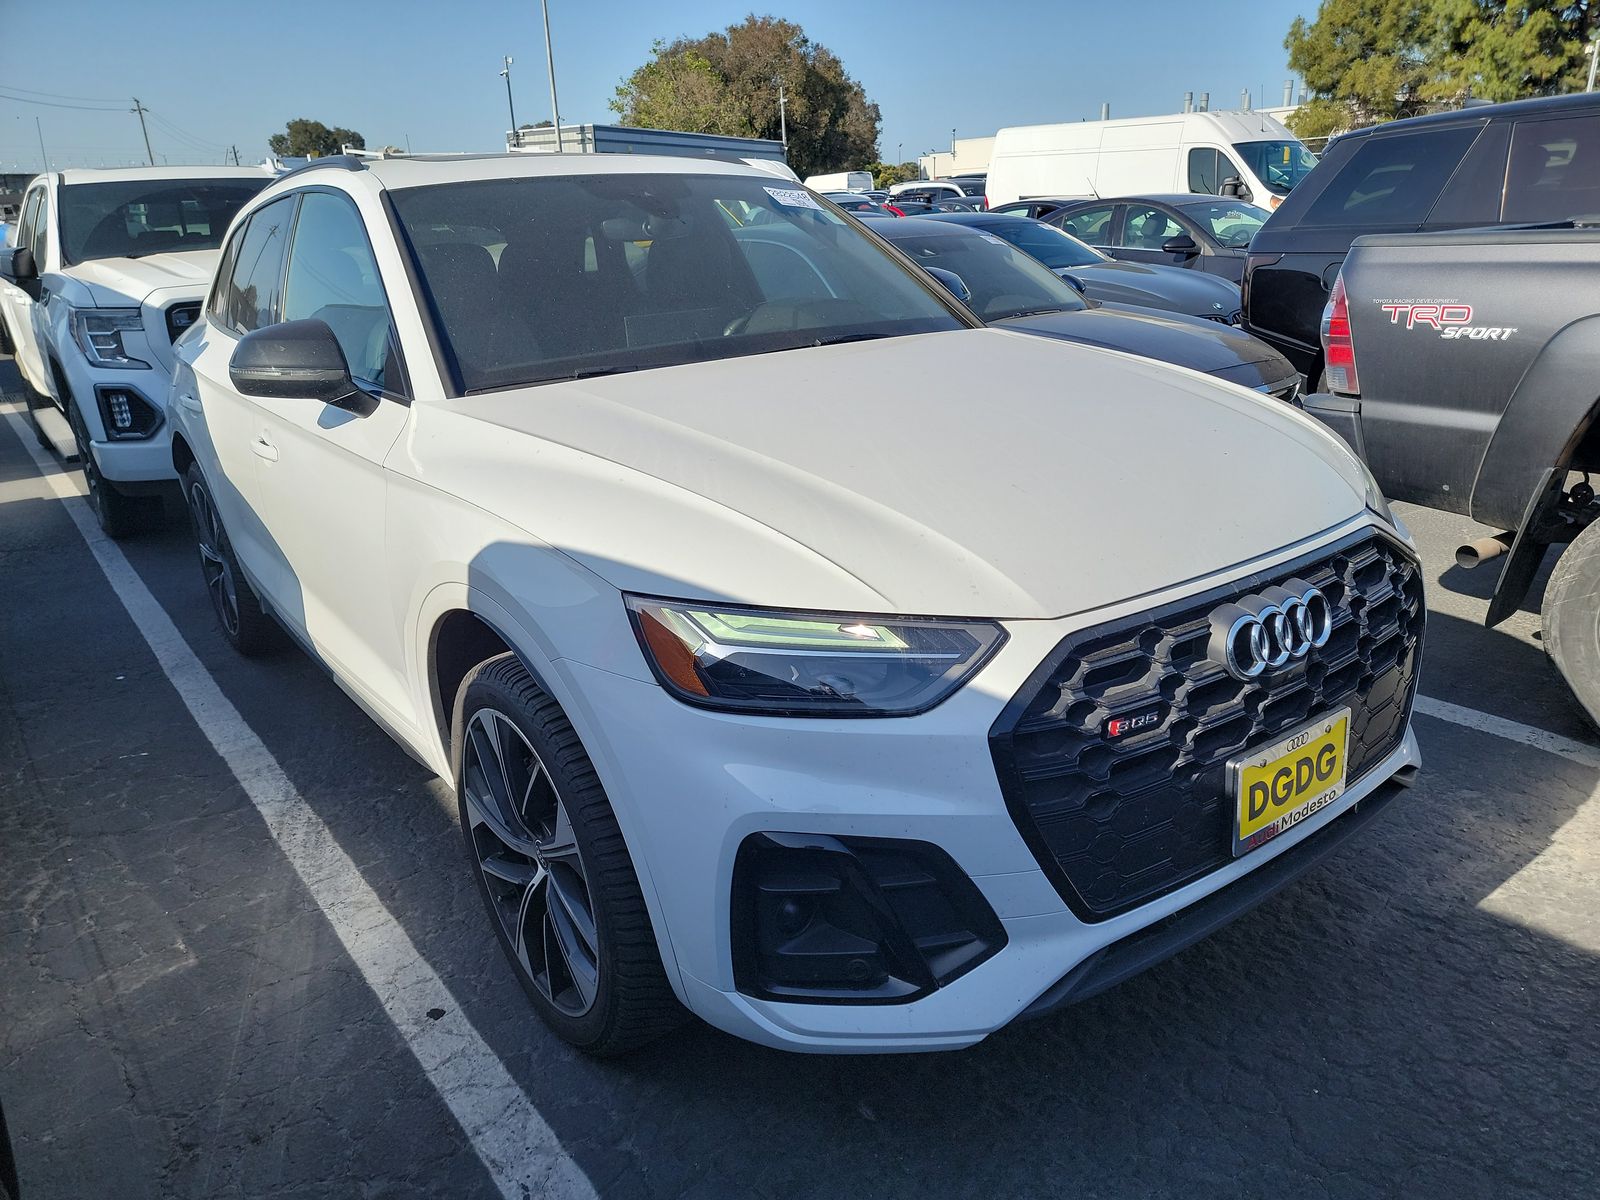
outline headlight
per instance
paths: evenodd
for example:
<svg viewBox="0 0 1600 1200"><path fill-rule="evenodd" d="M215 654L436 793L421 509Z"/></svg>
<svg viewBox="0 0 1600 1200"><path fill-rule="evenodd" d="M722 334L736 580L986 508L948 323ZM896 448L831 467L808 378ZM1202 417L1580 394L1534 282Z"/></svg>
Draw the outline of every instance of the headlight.
<svg viewBox="0 0 1600 1200"><path fill-rule="evenodd" d="M143 320L139 309L135 308L72 309L70 320L73 337L90 365L100 367L148 369L150 364L126 354L123 343L123 332L143 331Z"/></svg>
<svg viewBox="0 0 1600 1200"><path fill-rule="evenodd" d="M686 703L723 710L778 715L836 717L913 715L934 707L963 685L1005 641L1005 631L996 623L734 608L628 596L625 600L644 654L664 688Z"/></svg>

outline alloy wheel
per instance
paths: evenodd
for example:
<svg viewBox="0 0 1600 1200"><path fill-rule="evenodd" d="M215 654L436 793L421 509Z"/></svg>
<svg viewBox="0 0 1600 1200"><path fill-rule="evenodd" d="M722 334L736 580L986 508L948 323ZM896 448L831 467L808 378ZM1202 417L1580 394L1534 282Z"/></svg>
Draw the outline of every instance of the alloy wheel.
<svg viewBox="0 0 1600 1200"><path fill-rule="evenodd" d="M598 934L585 866L563 797L530 741L508 717L490 707L475 712L467 728L462 778L472 848L504 937L535 988L556 1010L575 1018L594 1007L599 984L600 961Z"/></svg>
<svg viewBox="0 0 1600 1200"><path fill-rule="evenodd" d="M217 614L229 635L237 635L239 628L239 605L237 587L232 568L224 552L226 545L225 534L211 498L203 485L195 481L189 488L188 504L206 586Z"/></svg>

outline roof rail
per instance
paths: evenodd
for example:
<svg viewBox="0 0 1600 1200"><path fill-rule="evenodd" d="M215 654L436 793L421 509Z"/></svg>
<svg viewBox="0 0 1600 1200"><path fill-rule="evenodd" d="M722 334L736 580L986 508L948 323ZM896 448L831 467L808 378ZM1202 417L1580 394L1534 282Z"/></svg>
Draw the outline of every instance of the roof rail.
<svg viewBox="0 0 1600 1200"><path fill-rule="evenodd" d="M305 163L282 172L279 178L319 169L334 168L352 171L366 170L366 165L362 160L353 156L341 154L314 158Z"/></svg>

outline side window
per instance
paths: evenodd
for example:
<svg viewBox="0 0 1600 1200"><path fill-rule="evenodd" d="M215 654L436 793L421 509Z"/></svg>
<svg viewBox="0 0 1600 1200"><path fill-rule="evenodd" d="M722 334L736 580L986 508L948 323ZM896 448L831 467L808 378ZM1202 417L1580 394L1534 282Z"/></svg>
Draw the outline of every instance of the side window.
<svg viewBox="0 0 1600 1200"><path fill-rule="evenodd" d="M36 188L29 192L25 199L20 222L15 234L13 243L15 247L31 247L33 230L37 217L39 207L43 193L42 189Z"/></svg>
<svg viewBox="0 0 1600 1200"><path fill-rule="evenodd" d="M1500 218L1503 191L1506 185L1507 153L1511 127L1509 122L1492 122L1484 128L1444 190L1424 224L1429 228L1497 223Z"/></svg>
<svg viewBox="0 0 1600 1200"><path fill-rule="evenodd" d="M1122 235L1117 244L1124 248L1154 251L1160 251L1164 242L1185 232L1181 225L1165 212L1148 206L1129 205L1126 211Z"/></svg>
<svg viewBox="0 0 1600 1200"><path fill-rule="evenodd" d="M1369 137L1317 197L1300 222L1302 226L1375 226L1420 227L1480 130L1473 126Z"/></svg>
<svg viewBox="0 0 1600 1200"><path fill-rule="evenodd" d="M286 196L266 205L253 214L240 240L224 300L223 323L237 332L244 333L276 322L284 255L296 196Z"/></svg>
<svg viewBox="0 0 1600 1200"><path fill-rule="evenodd" d="M1079 211L1056 222L1063 230L1084 242L1103 245L1109 244L1115 206L1107 205Z"/></svg>
<svg viewBox="0 0 1600 1200"><path fill-rule="evenodd" d="M45 270L47 258L49 217L49 196L47 191L41 190L35 217L35 223L27 244L33 253L36 267L39 271Z"/></svg>
<svg viewBox="0 0 1600 1200"><path fill-rule="evenodd" d="M1188 151L1188 190L1193 193L1216 195L1221 183L1218 160L1219 156L1218 151L1212 148L1196 148Z"/></svg>
<svg viewBox="0 0 1600 1200"><path fill-rule="evenodd" d="M246 230L246 226L240 226L229 240L220 259L206 311L209 319L214 323L228 325L227 300L230 293L230 286L239 248Z"/></svg>
<svg viewBox="0 0 1600 1200"><path fill-rule="evenodd" d="M391 347L389 308L359 211L348 198L327 192L308 192L303 196L296 224L284 288L283 320L316 319L328 323L340 345L353 379L381 388L386 385Z"/></svg>
<svg viewBox="0 0 1600 1200"><path fill-rule="evenodd" d="M1503 220L1510 222L1558 222L1600 213L1600 121L1591 116L1538 121L1517 121L1511 136L1510 165L1506 180Z"/></svg>

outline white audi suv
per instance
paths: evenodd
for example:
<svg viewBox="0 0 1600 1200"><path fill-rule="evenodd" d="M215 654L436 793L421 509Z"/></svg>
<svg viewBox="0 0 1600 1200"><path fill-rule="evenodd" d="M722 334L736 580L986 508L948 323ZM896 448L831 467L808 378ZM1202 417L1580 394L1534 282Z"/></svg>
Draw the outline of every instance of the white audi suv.
<svg viewBox="0 0 1600 1200"><path fill-rule="evenodd" d="M410 752L456 785L465 845L493 927L534 1006L559 1035L594 1053L620 1053L693 1013L731 1033L783 1048L843 1052L950 1048L1101 991L1243 912L1383 811L1419 763L1410 723L1425 611L1414 549L1357 460L1312 420L1242 388L1130 356L986 328L918 266L813 193L748 165L652 157L544 155L325 161L277 180L233 223L201 321L178 343L171 447L189 499L204 577L226 637L250 654L287 629Z"/></svg>

